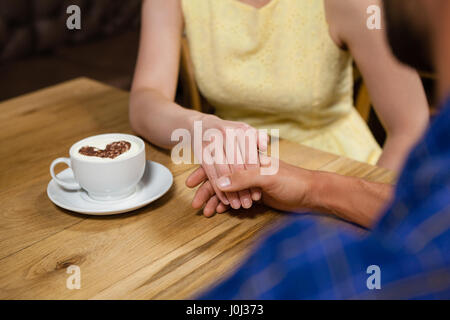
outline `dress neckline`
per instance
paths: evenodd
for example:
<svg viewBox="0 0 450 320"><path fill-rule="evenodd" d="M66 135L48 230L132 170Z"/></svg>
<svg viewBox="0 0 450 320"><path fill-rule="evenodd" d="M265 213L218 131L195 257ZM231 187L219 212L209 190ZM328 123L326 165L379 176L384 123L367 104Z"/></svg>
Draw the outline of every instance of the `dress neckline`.
<svg viewBox="0 0 450 320"><path fill-rule="evenodd" d="M278 0L271 0L263 6L258 8L250 4L242 2L241 0L227 0L236 3L237 3L237 5L247 9L248 10L250 10L260 12L265 10L270 7L274 5Z"/></svg>

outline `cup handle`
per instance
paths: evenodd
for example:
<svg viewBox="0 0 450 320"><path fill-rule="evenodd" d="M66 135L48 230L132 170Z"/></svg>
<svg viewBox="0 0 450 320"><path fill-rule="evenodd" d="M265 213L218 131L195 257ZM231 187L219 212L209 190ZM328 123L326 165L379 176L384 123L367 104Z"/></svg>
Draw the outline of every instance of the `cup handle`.
<svg viewBox="0 0 450 320"><path fill-rule="evenodd" d="M71 162L69 158L63 158L58 158L53 161L50 166L50 173L55 182L62 187L68 190L77 190L81 189L81 187L75 180L72 182L64 181L57 177L55 173L54 172L54 168L57 164L61 163L65 163L70 169L71 167Z"/></svg>

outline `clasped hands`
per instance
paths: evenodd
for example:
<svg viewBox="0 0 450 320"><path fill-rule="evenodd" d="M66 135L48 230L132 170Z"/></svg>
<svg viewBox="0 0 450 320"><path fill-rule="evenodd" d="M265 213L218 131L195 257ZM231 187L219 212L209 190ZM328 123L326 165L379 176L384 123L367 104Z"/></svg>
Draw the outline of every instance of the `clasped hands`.
<svg viewBox="0 0 450 320"><path fill-rule="evenodd" d="M303 211L303 207L307 209L312 201L309 197L308 189L313 180L313 172L289 165L279 160L278 171L272 175L263 175L260 169L266 166L270 166L273 159L264 154L268 148L268 137L245 123L226 121L217 118L216 124L213 117L208 123L208 127L212 127L219 130L228 142L227 137L235 130L239 130L239 134L234 136L237 140L237 147L234 151L233 157L234 161L230 161L223 163L214 162L218 155L223 159L230 159L226 153L231 151L224 147L223 154L212 153L208 152L208 143L202 145L203 158L208 157L214 161L203 161L200 167L195 170L186 180L186 185L190 188L198 187L192 202L192 207L196 209L203 209L204 215L208 217L216 213L224 213L230 206L234 209L242 208L247 209L251 207L253 203L261 200L267 205L276 209L291 211ZM257 154L257 161L250 161L249 156L253 152Z"/></svg>

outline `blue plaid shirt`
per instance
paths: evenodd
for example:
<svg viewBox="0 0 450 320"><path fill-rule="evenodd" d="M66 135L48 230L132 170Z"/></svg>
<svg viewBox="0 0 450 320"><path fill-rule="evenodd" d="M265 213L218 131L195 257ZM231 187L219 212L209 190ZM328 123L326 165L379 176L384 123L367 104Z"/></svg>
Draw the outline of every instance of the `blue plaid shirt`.
<svg viewBox="0 0 450 320"><path fill-rule="evenodd" d="M284 225L267 236L233 275L199 298L206 299L360 299L450 299L450 98L422 139L411 153L397 184L394 199L377 225L370 233L363 234L344 222L340 228L327 217L314 215L292 215Z"/></svg>

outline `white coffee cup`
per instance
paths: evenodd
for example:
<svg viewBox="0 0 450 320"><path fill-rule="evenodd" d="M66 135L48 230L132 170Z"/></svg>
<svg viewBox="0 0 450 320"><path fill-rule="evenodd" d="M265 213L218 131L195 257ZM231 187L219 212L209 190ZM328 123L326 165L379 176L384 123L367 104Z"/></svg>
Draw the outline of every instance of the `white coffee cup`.
<svg viewBox="0 0 450 320"><path fill-rule="evenodd" d="M146 161L145 154L145 144L141 138L132 135L115 133L113 134L105 134L89 137L79 141L72 145L69 152L70 158L57 158L51 164L50 169L50 173L52 177L57 184L65 189L74 190L84 189L93 200L118 200L129 196L135 192L136 188L144 173ZM122 140L130 142L131 146L130 150L125 152L113 159L109 158L102 158L94 156L87 156L79 153L80 148L87 146L94 146L99 143L109 143ZM59 163L63 163L67 164L74 174L75 181L64 181L56 176L53 168Z"/></svg>

